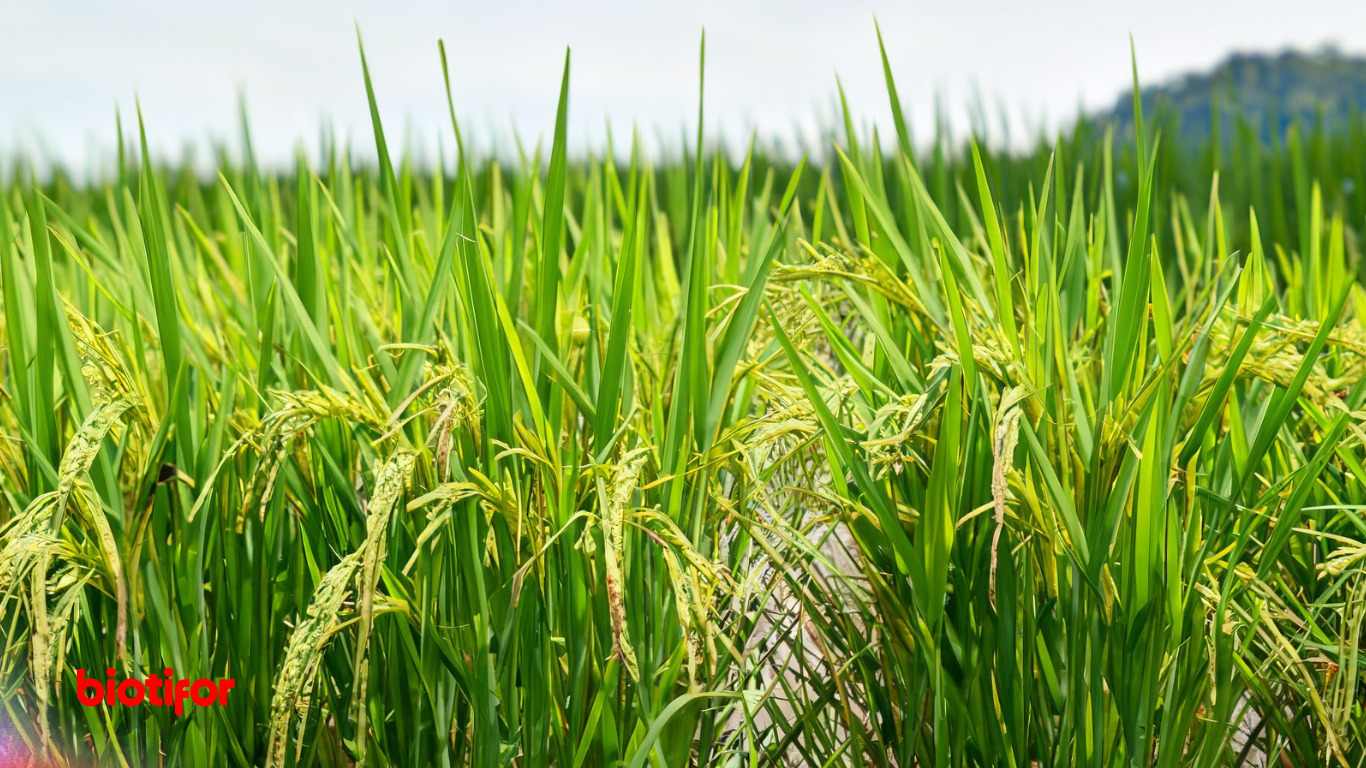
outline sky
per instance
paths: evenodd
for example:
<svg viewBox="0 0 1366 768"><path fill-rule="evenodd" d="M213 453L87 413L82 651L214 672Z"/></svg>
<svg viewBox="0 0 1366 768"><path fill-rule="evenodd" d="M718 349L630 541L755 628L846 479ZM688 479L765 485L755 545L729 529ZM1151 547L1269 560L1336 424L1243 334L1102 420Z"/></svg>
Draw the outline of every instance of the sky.
<svg viewBox="0 0 1366 768"><path fill-rule="evenodd" d="M873 19L880 25L901 96L917 134L931 131L937 104L961 128L972 104L986 104L995 141L1009 141L1057 128L1079 112L1111 106L1130 82L1129 37L1134 36L1141 79L1155 82L1216 63L1232 51L1274 51L1333 43L1347 52L1366 52L1366 4L1299 0L1290 14L1284 0L1110 2L1099 0L907 2L787 0L427 2L331 0L125 0L119 3L66 0L0 0L0 158L19 153L79 170L108 167L116 141L115 110L122 110L126 134L135 129L134 104L140 104L153 153L178 159L191 147L202 163L214 139L239 148L238 102L244 98L257 154L266 162L287 162L298 147L315 151L325 125L363 154L374 151L355 32L359 27L389 139L433 159L438 143L452 144L436 40L445 40L457 113L480 146L509 150L514 128L529 145L551 132L566 46L571 49L570 142L579 152L602 147L609 127L620 138L637 126L648 142L675 142L696 119L699 41L706 28L706 124L712 134L740 143L752 132L788 142L817 141L835 113L837 75L858 122L892 131Z"/></svg>

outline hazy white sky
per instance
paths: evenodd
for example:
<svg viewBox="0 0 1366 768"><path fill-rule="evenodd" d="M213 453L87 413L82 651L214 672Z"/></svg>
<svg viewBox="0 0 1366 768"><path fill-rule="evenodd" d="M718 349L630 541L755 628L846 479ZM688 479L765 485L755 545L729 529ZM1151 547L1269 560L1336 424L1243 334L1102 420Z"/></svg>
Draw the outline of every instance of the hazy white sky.
<svg viewBox="0 0 1366 768"><path fill-rule="evenodd" d="M368 118L354 30L360 24L388 133L434 148L439 134L449 144L436 40L445 38L459 114L485 142L515 124L528 140L549 132L565 47L572 47L571 142L579 147L600 145L607 121L624 134L635 121L646 133L676 135L696 116L697 46L703 26L707 33L707 123L735 138L754 130L791 136L796 125L809 132L831 114L837 72L859 118L891 129L872 20L879 18L903 101L918 129L929 129L937 94L959 119L976 92L982 94L994 117L1004 103L1020 132L1027 123L1055 125L1086 108L1110 105L1129 82L1128 35L1136 40L1141 77L1151 81L1212 64L1232 50L1269 50L1334 42L1349 52L1366 51L1366 4L1315 0L1246 0L1235 2L1152 0L1136 3L1073 0L914 2L784 0L432 2L359 2L355 0L125 0L119 3L64 0L0 0L0 153L20 147L80 168L106 160L114 143L114 108L122 107L127 123L136 96L140 98L151 142L164 154L217 137L236 142L236 96L245 92L258 153L270 160L289 158L298 142L314 147L324 120L362 149L370 147Z"/></svg>

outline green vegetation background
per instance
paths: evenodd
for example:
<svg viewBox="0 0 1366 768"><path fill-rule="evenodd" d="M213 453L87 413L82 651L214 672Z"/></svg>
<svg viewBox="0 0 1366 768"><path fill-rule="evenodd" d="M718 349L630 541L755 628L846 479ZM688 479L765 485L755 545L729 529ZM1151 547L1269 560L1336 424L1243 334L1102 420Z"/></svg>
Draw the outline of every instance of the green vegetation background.
<svg viewBox="0 0 1366 768"><path fill-rule="evenodd" d="M285 174L222 157L215 180L143 161L147 146L121 147L117 179L91 186L12 170L0 186L0 491L0 724L46 760L128 766L724 765L995 766L1360 765L1366 762L1366 642L1365 297L1358 282L1365 203L1352 187L1366 160L1366 124L1308 124L1178 140L1177 114L1114 131L1091 120L1028 152L912 142L889 74L894 133L859 136L850 122L827 162L794 164L755 150L734 164L699 135L682 159L649 159L630 140L629 159L567 157L568 58L553 140L510 164L459 155L455 174L433 174L389 153L367 75L379 165L362 168L339 146ZM122 678L173 667L179 676L236 679L228 705L190 710L79 706L74 671L115 667Z"/></svg>

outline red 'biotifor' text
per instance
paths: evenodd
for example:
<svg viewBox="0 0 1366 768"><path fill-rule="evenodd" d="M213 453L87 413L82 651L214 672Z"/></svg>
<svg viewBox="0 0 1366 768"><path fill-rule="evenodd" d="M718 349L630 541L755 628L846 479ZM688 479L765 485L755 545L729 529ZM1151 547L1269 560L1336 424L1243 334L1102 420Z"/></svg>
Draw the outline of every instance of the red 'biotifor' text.
<svg viewBox="0 0 1366 768"><path fill-rule="evenodd" d="M177 715L183 715L186 698L198 706L226 705L228 692L236 685L234 679L176 679L171 668L164 669L164 678L153 674L144 680L128 679L118 680L114 678L115 669L106 669L108 679L104 681L86 677L84 669L77 669L77 698L85 706L96 706L100 704L134 706L145 703L152 706L173 706Z"/></svg>

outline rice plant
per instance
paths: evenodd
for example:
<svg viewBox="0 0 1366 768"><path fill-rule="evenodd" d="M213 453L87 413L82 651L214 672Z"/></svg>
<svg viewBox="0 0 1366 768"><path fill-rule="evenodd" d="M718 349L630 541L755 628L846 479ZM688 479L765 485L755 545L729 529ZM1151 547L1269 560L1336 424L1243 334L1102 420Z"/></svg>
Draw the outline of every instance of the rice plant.
<svg viewBox="0 0 1366 768"><path fill-rule="evenodd" d="M1297 127L1266 144L1250 129L1197 146L1163 140L1136 99L1132 136L1086 121L1025 153L970 140L916 148L883 52L895 139L859 134L846 105L841 140L797 162L753 143L740 160L709 141L700 92L697 136L677 157L650 158L637 137L598 156L569 156L570 58L566 55L553 137L512 162L466 152L447 78L455 156L431 168L389 153L376 92L364 76L378 162L360 163L344 145L278 170L220 151L213 178L152 161L142 120L108 181L36 176L21 160L0 180L0 425L0 725L37 764L284 766L1085 766L1366 765L1366 643L1365 296L1357 282L1363 202L1342 191L1366 144L1366 132ZM166 669L180 677L236 680L223 707L81 705L76 672L142 679Z"/></svg>

